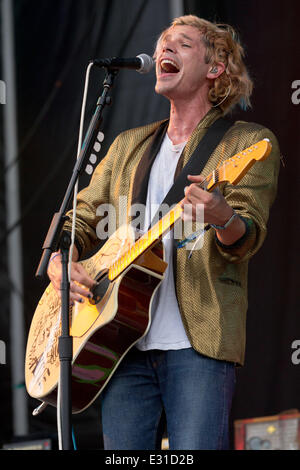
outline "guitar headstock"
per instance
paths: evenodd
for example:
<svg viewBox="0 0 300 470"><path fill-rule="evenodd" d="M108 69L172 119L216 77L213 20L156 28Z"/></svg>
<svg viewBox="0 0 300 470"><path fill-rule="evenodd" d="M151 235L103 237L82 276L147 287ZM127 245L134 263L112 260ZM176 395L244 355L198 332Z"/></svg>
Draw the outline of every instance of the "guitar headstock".
<svg viewBox="0 0 300 470"><path fill-rule="evenodd" d="M223 162L222 166L218 170L219 175L218 183L225 181L229 182L232 184L237 184L253 164L257 161L262 161L266 159L269 155L271 151L272 146L269 139L264 139L244 150L235 155L229 159Z"/></svg>

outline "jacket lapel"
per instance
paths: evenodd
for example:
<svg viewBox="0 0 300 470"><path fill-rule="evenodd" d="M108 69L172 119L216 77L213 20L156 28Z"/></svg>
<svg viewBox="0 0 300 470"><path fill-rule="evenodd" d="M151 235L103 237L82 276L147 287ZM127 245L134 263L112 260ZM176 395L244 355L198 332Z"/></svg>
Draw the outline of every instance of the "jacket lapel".
<svg viewBox="0 0 300 470"><path fill-rule="evenodd" d="M138 164L134 177L132 193L131 204L146 204L148 185L151 168L157 154L160 148L168 126L168 120L160 124L156 130L151 141L146 150L142 156Z"/></svg>

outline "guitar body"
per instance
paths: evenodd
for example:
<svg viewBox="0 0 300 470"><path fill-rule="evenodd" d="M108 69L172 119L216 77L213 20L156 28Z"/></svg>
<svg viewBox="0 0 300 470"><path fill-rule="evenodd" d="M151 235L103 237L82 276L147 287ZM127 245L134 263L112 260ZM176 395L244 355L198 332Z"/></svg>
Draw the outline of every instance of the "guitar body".
<svg viewBox="0 0 300 470"><path fill-rule="evenodd" d="M85 299L83 304L76 302L74 307L70 307L70 333L73 338L72 382L72 413L78 413L90 406L107 384L123 358L136 342L146 334L151 322L151 304L154 293L162 281L167 264L163 260L164 256L162 243L160 242L151 249L145 252L112 282L104 276L100 284L99 298L95 304ZM29 333L26 352L25 373L26 387L29 395L46 403L56 406L60 367L58 351L58 340L61 333L61 322L60 299L50 283L41 298L34 315ZM133 230L128 226L123 226L114 234L94 256L82 263L89 275L96 280L117 259L132 246L135 240Z"/></svg>

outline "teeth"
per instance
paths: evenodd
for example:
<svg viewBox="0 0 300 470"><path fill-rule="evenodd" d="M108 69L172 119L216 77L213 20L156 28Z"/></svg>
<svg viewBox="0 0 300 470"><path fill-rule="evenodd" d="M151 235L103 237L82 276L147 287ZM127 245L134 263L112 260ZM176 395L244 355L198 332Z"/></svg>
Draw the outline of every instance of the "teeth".
<svg viewBox="0 0 300 470"><path fill-rule="evenodd" d="M161 66L163 66L165 64L170 64L176 68L178 71L179 69L179 68L177 64L173 61L169 59L163 59L161 62Z"/></svg>

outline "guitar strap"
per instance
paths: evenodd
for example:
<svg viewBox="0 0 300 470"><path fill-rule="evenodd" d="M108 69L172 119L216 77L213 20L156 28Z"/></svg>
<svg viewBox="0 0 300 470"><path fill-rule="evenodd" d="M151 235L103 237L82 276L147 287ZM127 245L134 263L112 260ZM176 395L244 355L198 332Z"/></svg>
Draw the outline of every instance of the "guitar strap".
<svg viewBox="0 0 300 470"><path fill-rule="evenodd" d="M165 197L161 204L167 204L169 208L173 205L178 203L184 196L184 188L192 183L186 178L190 174L201 174L209 158L220 142L225 134L234 123L227 118L221 117L212 124L193 153L189 160L180 173L175 179L174 183ZM158 211L152 220L157 221L158 212L160 212L160 219L163 215L158 208Z"/></svg>

